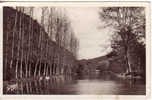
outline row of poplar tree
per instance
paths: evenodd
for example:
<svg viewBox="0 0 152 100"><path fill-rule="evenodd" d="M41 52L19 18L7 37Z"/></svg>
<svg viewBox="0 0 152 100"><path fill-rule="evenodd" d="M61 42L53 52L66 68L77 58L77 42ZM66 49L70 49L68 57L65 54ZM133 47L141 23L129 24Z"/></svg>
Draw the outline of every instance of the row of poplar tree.
<svg viewBox="0 0 152 100"><path fill-rule="evenodd" d="M17 79L27 77L35 77L44 75L45 76L56 74L71 74L76 63L76 59L78 48L79 43L78 40L75 35L68 17L67 18L66 9L62 8L54 7L43 7L39 8L29 7L16 7L12 8L8 7L4 7L4 23L3 21L4 27L4 43L3 48L4 48L3 52L4 52L3 58L4 58L3 62L4 79L10 79L15 78Z"/></svg>

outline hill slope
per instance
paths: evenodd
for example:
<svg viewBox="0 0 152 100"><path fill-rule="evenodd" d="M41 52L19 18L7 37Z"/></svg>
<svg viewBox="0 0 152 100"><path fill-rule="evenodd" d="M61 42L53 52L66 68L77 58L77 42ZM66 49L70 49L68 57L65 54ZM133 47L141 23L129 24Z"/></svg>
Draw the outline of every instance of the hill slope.
<svg viewBox="0 0 152 100"><path fill-rule="evenodd" d="M122 66L123 61L122 63L120 60L121 58L117 56L112 57L103 56L95 58L91 59L89 59L85 60L87 59L79 60L79 65L86 71L93 71L98 70L103 71L107 70L108 71L112 71L118 73L126 72L125 71L125 66Z"/></svg>

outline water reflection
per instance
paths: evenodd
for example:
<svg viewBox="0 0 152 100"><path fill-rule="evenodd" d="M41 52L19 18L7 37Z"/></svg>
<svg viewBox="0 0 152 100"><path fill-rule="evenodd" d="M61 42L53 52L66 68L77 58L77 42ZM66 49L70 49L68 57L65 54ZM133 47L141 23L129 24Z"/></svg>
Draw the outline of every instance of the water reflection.
<svg viewBox="0 0 152 100"><path fill-rule="evenodd" d="M95 73L91 75L83 75L78 77L68 76L54 76L49 79L46 79L37 81L19 82L17 83L18 87L16 91L9 93L12 94L80 94L95 94L106 95L110 94L115 95L144 95L145 93L145 86L142 80L136 79L132 80L128 79L129 80L125 79L118 78L113 75L110 73L103 73L99 74Z"/></svg>
<svg viewBox="0 0 152 100"><path fill-rule="evenodd" d="M59 76L55 77L50 77L52 78L45 80L47 79L35 81L21 82L16 83L18 84L18 88L16 92L16 94L64 94L64 90L66 90L66 86L70 86L71 83L72 85L75 81L72 78L74 77L66 76Z"/></svg>
<svg viewBox="0 0 152 100"><path fill-rule="evenodd" d="M117 85L116 84L114 81L104 81L104 82L101 80L83 80L79 81L76 87L77 91L77 94L109 94L118 93L119 91L118 90L119 86Z"/></svg>

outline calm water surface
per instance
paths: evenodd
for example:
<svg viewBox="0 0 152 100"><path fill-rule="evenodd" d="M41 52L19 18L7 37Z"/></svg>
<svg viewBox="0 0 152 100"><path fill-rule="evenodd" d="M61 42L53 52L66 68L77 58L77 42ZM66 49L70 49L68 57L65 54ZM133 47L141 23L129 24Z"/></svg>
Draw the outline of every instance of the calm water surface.
<svg viewBox="0 0 152 100"><path fill-rule="evenodd" d="M109 74L111 73L106 74L100 73L102 74L97 73L90 75L83 75L78 77L66 76L55 76L47 80L35 81L25 82L21 82L17 83L18 87L18 89L14 92L10 94L60 94L58 95L65 94L78 94L76 95L85 94L90 94L109 95L145 95L145 85L142 80L136 79L132 80L128 79L129 80L125 79L118 78L113 75Z"/></svg>

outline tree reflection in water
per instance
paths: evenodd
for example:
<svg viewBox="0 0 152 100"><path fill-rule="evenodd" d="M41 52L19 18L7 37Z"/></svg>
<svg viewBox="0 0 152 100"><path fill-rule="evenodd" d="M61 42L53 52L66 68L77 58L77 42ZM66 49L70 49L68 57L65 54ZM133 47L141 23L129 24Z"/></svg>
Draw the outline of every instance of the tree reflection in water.
<svg viewBox="0 0 152 100"><path fill-rule="evenodd" d="M54 76L47 80L46 79L42 80L32 81L22 82L18 82L18 87L16 93L17 94L53 94L60 93L58 94L62 93L62 89L69 84L72 84L74 82L72 77L70 76Z"/></svg>
<svg viewBox="0 0 152 100"><path fill-rule="evenodd" d="M143 80L135 79L125 79L119 78L114 75L110 72L107 72L98 74L95 73L91 75L84 75L75 77L66 75L67 76L55 76L51 77L48 79L39 80L35 81L36 80L23 82L18 82L18 87L16 91L6 94L59 94L57 95L64 94L80 94L78 95L85 94L91 94L110 95L145 95L145 84L141 81Z"/></svg>

